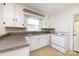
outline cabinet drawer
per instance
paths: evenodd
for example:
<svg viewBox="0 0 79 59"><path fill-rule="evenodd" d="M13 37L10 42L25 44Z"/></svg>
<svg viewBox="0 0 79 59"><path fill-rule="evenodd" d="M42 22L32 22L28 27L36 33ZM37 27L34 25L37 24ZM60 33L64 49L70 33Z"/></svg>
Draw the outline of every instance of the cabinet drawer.
<svg viewBox="0 0 79 59"><path fill-rule="evenodd" d="M62 47L65 47L65 38L64 37L54 36L51 41L51 43L56 44Z"/></svg>
<svg viewBox="0 0 79 59"><path fill-rule="evenodd" d="M65 37L61 37L56 36L52 37L52 40L50 41L55 42L57 41L58 42L65 42Z"/></svg>

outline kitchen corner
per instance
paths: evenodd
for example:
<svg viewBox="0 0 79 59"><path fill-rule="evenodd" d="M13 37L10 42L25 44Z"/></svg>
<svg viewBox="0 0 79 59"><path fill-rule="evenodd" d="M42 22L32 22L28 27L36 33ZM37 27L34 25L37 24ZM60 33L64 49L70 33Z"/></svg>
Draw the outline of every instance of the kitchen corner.
<svg viewBox="0 0 79 59"><path fill-rule="evenodd" d="M45 30L39 31L23 31L25 30L21 31L14 31L16 30L12 31L14 30L9 30L10 28L8 30L10 31L5 34L0 36L0 55L16 55L14 54L19 55L24 55L22 56L26 55L30 55L30 43L26 42L28 41L27 38L24 37L34 36L37 37L35 36L45 35L49 34L54 33L54 32L56 30L52 29L54 31L51 32ZM12 52L14 51L18 51L16 53ZM16 27L15 29L17 29ZM24 48L24 52L23 50ZM23 29L24 29L24 28L23 27ZM20 51L19 52L19 50L20 50ZM22 50L22 51L21 52L21 50ZM26 52L25 53L25 51L26 51ZM10 54L11 53L13 54Z"/></svg>

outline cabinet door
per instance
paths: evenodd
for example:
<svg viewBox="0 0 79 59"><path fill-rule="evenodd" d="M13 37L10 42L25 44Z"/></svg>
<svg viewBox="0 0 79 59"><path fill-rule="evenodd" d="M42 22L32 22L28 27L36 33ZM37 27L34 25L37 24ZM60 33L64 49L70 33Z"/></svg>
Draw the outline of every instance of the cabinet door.
<svg viewBox="0 0 79 59"><path fill-rule="evenodd" d="M62 36L53 35L51 42L54 44L55 44L61 47L65 47L65 38L66 37Z"/></svg>
<svg viewBox="0 0 79 59"><path fill-rule="evenodd" d="M14 24L15 12L15 4L10 3L6 3L3 7L3 14L4 24L5 26L9 26L14 27L15 25L14 26L15 22Z"/></svg>
<svg viewBox="0 0 79 59"><path fill-rule="evenodd" d="M4 4L0 3L0 35L6 34L5 33L5 29L3 23L3 5Z"/></svg>
<svg viewBox="0 0 79 59"><path fill-rule="evenodd" d="M25 26L24 21L24 17L23 10L23 6L19 5L16 5L16 21L15 19L16 23L16 26L19 27L24 27Z"/></svg>
<svg viewBox="0 0 79 59"><path fill-rule="evenodd" d="M50 28L50 23L49 19L46 19L45 22L45 26L46 28Z"/></svg>
<svg viewBox="0 0 79 59"><path fill-rule="evenodd" d="M39 42L39 48L44 47L44 46L49 45L50 41L49 39L50 39L49 35L40 35L38 40Z"/></svg>
<svg viewBox="0 0 79 59"><path fill-rule="evenodd" d="M44 45L49 45L50 41L50 35L48 34L44 35L43 34L44 40Z"/></svg>
<svg viewBox="0 0 79 59"><path fill-rule="evenodd" d="M43 19L42 22L42 28L45 28L45 19Z"/></svg>
<svg viewBox="0 0 79 59"><path fill-rule="evenodd" d="M42 27L43 28L50 28L51 25L50 20L45 18L44 20L43 18Z"/></svg>
<svg viewBox="0 0 79 59"><path fill-rule="evenodd" d="M44 41L45 41L43 36L41 34L37 39L39 44L39 48L44 47Z"/></svg>
<svg viewBox="0 0 79 59"><path fill-rule="evenodd" d="M31 51L32 51L38 48L38 41L36 36L32 36L31 39L31 44L30 48L31 46Z"/></svg>

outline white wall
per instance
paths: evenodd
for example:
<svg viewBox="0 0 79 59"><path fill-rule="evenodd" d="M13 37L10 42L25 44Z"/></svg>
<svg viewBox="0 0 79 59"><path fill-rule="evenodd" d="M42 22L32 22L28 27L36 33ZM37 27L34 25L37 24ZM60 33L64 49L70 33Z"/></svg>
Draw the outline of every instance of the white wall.
<svg viewBox="0 0 79 59"><path fill-rule="evenodd" d="M57 15L52 16L55 18L53 18L54 22L54 24L53 24L56 29L56 31L58 31L69 32L69 45L70 43L69 47L72 51L73 49L73 24L74 16L77 14L79 14L79 6L76 7L64 12Z"/></svg>
<svg viewBox="0 0 79 59"><path fill-rule="evenodd" d="M3 6L0 2L0 35L4 34L5 33L5 29L3 25L3 21L2 14L2 7L3 9L2 5Z"/></svg>

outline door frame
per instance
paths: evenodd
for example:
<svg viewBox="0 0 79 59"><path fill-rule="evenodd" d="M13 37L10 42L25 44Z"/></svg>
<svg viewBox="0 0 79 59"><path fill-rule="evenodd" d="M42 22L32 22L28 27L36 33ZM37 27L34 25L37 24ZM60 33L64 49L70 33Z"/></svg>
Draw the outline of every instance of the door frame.
<svg viewBox="0 0 79 59"><path fill-rule="evenodd" d="M79 15L79 14L75 14L73 18L73 51L76 52L78 52L74 50L74 34L75 36L74 32L74 28L75 20L76 18L74 17Z"/></svg>

